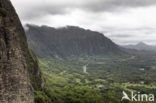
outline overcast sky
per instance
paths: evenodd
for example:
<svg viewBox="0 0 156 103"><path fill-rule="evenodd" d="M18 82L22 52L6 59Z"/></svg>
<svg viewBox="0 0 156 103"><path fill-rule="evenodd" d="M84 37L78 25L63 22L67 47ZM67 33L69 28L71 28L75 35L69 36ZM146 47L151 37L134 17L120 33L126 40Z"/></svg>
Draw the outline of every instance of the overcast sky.
<svg viewBox="0 0 156 103"><path fill-rule="evenodd" d="M23 24L29 23L33 24L42 25L47 25L55 27L57 27L69 25L79 26L84 28L98 31L103 33L108 37L118 44L126 45L127 44L134 44L139 42L142 41L149 44L156 45L156 0L11 0L17 11Z"/></svg>

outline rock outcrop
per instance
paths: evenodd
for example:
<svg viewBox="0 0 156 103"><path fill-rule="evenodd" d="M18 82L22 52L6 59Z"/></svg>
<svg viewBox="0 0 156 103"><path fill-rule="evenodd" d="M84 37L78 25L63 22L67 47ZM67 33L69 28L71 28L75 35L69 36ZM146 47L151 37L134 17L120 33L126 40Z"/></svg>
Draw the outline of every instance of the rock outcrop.
<svg viewBox="0 0 156 103"><path fill-rule="evenodd" d="M38 67L37 61L32 51L28 49L27 41L25 35L23 28L17 15L10 1L11 0L0 0L0 103L34 103L34 92L33 94L34 89L40 89L42 84L41 73Z"/></svg>

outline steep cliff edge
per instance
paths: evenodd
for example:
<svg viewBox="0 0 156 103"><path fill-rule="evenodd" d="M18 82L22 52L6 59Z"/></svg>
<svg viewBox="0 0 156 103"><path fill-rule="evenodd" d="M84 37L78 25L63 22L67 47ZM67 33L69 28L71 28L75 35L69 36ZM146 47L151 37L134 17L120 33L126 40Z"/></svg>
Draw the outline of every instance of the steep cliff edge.
<svg viewBox="0 0 156 103"><path fill-rule="evenodd" d="M34 55L32 51L28 48L27 42L23 28L17 15L10 1L11 0L0 0L0 103L34 103L34 92L33 94L34 89L36 90L40 90L42 86L42 82L41 73L38 66L37 60Z"/></svg>

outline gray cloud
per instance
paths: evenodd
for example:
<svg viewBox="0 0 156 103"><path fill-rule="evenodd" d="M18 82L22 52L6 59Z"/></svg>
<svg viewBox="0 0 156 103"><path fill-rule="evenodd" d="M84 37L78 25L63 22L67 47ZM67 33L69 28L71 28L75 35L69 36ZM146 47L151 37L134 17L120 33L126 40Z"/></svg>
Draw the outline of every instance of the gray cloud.
<svg viewBox="0 0 156 103"><path fill-rule="evenodd" d="M109 36L112 38L128 38L133 36L129 34L124 35L126 34L113 34Z"/></svg>
<svg viewBox="0 0 156 103"><path fill-rule="evenodd" d="M107 36L117 43L122 44L136 43L142 41L147 42L152 44L156 44L156 35L155 37L156 31L156 11L156 0L11 0L13 3L23 23L28 23L40 25L47 25L57 27L69 25L79 26L84 28L102 32L104 32L106 36Z"/></svg>
<svg viewBox="0 0 156 103"><path fill-rule="evenodd" d="M155 36L156 32L156 29L152 28L154 29L150 28L138 28L136 29L131 29L123 30L125 29L118 31L113 31L109 33L106 33L106 36L110 38L115 42L121 45L134 44L136 44L140 42L144 42L152 45L156 45L156 34Z"/></svg>
<svg viewBox="0 0 156 103"><path fill-rule="evenodd" d="M26 19L30 19L30 17L36 17L50 14L52 15L59 14L63 14L68 13L73 10L76 9L80 9L85 10L91 12L105 12L118 11L122 11L128 8L137 7L151 6L156 4L156 0L81 0L77 1L73 0L60 0L56 1L50 0L43 0L45 1L39 0L34 0L31 2L32 0L12 0L12 1L16 7L26 8L27 9L17 10L24 15L21 16ZM36 12L31 12L34 11Z"/></svg>
<svg viewBox="0 0 156 103"><path fill-rule="evenodd" d="M121 10L121 11L127 8L138 7L151 6L156 4L156 1L154 0L98 0L95 2L91 2L87 4L84 5L84 9L85 8L89 10L98 12L99 11L112 11Z"/></svg>

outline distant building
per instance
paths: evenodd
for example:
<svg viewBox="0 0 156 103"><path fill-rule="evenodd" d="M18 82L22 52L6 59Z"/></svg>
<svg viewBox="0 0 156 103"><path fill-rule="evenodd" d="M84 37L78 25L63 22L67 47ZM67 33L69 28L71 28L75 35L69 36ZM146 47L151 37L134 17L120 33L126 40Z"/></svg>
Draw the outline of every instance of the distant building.
<svg viewBox="0 0 156 103"><path fill-rule="evenodd" d="M141 71L145 71L145 68L140 68Z"/></svg>
<svg viewBox="0 0 156 103"><path fill-rule="evenodd" d="M97 87L100 88L104 88L106 86L102 85L98 85Z"/></svg>
<svg viewBox="0 0 156 103"><path fill-rule="evenodd" d="M141 84L145 84L145 82L143 81L140 82Z"/></svg>
<svg viewBox="0 0 156 103"><path fill-rule="evenodd" d="M83 67L83 72L86 73L87 73L87 66L85 64Z"/></svg>

